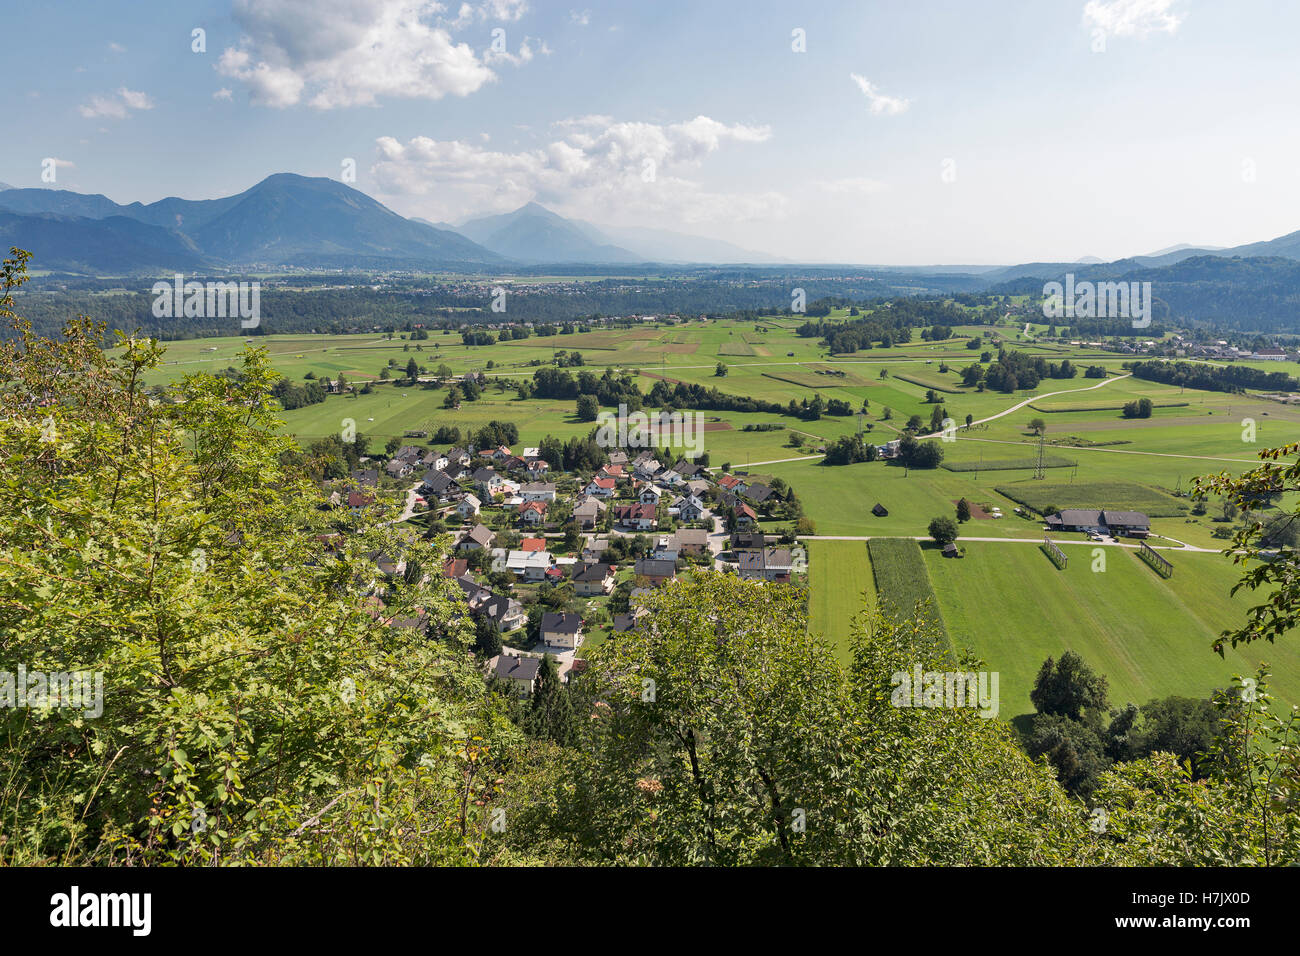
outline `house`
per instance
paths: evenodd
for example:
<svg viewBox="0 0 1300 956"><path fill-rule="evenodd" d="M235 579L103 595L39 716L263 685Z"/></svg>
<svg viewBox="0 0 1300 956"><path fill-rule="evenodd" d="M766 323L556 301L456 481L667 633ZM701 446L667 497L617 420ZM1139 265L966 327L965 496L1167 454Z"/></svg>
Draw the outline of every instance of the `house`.
<svg viewBox="0 0 1300 956"><path fill-rule="evenodd" d="M460 550L474 550L491 547L495 537L494 533L481 523L476 525L461 538L457 546Z"/></svg>
<svg viewBox="0 0 1300 956"><path fill-rule="evenodd" d="M629 614L623 614L614 616L613 625L613 630L617 633L625 633L631 630L635 623L635 619L633 615Z"/></svg>
<svg viewBox="0 0 1300 956"><path fill-rule="evenodd" d="M737 505L734 511L734 523L737 529L747 529L752 527L757 521L757 514L749 505L742 502Z"/></svg>
<svg viewBox="0 0 1300 956"><path fill-rule="evenodd" d="M463 518L470 518L478 515L481 507L481 501L471 493L465 495L455 507L455 511Z"/></svg>
<svg viewBox="0 0 1300 956"><path fill-rule="evenodd" d="M530 697L533 693L540 668L540 659L533 657L524 657L502 653L498 658L493 672L495 677L509 683L515 693L522 697Z"/></svg>
<svg viewBox="0 0 1300 956"><path fill-rule="evenodd" d="M544 538L527 537L521 539L520 550L527 552L543 551L546 550L546 543Z"/></svg>
<svg viewBox="0 0 1300 956"><path fill-rule="evenodd" d="M660 535L655 540L651 555L654 559L671 561L675 564L679 555L675 535Z"/></svg>
<svg viewBox="0 0 1300 956"><path fill-rule="evenodd" d="M782 548L763 548L765 549L744 552L739 555L739 573L742 578L784 583L789 581L793 565L793 557L790 549Z"/></svg>
<svg viewBox="0 0 1300 956"><path fill-rule="evenodd" d="M877 451L879 458L887 460L897 458L901 444L901 439L895 439L877 447Z"/></svg>
<svg viewBox="0 0 1300 956"><path fill-rule="evenodd" d="M1115 536L1126 535L1142 538L1147 537L1150 531L1149 518L1143 513L1128 511L1081 509L1063 509L1056 514L1048 516L1045 520L1049 529L1056 531L1071 531L1108 533Z"/></svg>
<svg viewBox="0 0 1300 956"><path fill-rule="evenodd" d="M699 465L690 459L683 458L673 465L672 470L683 478L688 480L695 478L701 474L702 470Z"/></svg>
<svg viewBox="0 0 1300 956"><path fill-rule="evenodd" d="M573 508L573 517L580 530L593 530L600 521L602 513L606 510L606 506L596 498L586 497Z"/></svg>
<svg viewBox="0 0 1300 956"><path fill-rule="evenodd" d="M445 472L438 470L430 470L424 475L422 490L426 495L434 496L441 499L448 497L450 493L458 488L452 480Z"/></svg>
<svg viewBox="0 0 1300 956"><path fill-rule="evenodd" d="M703 501L694 495L683 497L672 504L677 510L678 517L683 521L689 522L700 521L708 514L708 510Z"/></svg>
<svg viewBox="0 0 1300 956"><path fill-rule="evenodd" d="M639 500L641 503L657 507L658 504L663 495L662 491L653 485L649 485L642 489L639 495Z"/></svg>
<svg viewBox="0 0 1300 956"><path fill-rule="evenodd" d="M546 551L535 551L527 552L519 550L510 550L506 557L506 569L528 581L540 581L545 579L546 574L551 568L554 562L551 554Z"/></svg>
<svg viewBox="0 0 1300 956"><path fill-rule="evenodd" d="M496 494L505 492L509 483L503 476L496 472L494 468L485 466L477 469L472 473L472 479L485 496L490 498Z"/></svg>
<svg viewBox="0 0 1300 956"><path fill-rule="evenodd" d="M601 468L596 477L606 477L613 478L617 481L626 477L624 465L619 465L610 464Z"/></svg>
<svg viewBox="0 0 1300 956"><path fill-rule="evenodd" d="M537 501L554 502L556 498L556 485L552 483L532 482L521 485L520 493L525 501Z"/></svg>
<svg viewBox="0 0 1300 956"><path fill-rule="evenodd" d="M582 623L578 614L566 613L545 613L542 617L540 632L542 641L548 645L576 649L582 642Z"/></svg>
<svg viewBox="0 0 1300 956"><path fill-rule="evenodd" d="M583 548L582 555L583 560L589 562L594 562L599 560L609 548L609 541L608 536L593 536Z"/></svg>
<svg viewBox="0 0 1300 956"><path fill-rule="evenodd" d="M657 585L674 578L676 574L676 563L672 561L651 558L637 561L634 566L634 576L648 578L653 584Z"/></svg>
<svg viewBox="0 0 1300 956"><path fill-rule="evenodd" d="M541 459L534 459L526 462L526 469L531 474L542 474L548 471L550 466L548 461Z"/></svg>
<svg viewBox="0 0 1300 956"><path fill-rule="evenodd" d="M509 448L505 446L499 446L486 456L497 462L503 462L513 457L513 454Z"/></svg>
<svg viewBox="0 0 1300 956"><path fill-rule="evenodd" d="M374 503L375 499L375 495L358 491L349 491L347 498L347 506L354 515L359 515L364 508Z"/></svg>
<svg viewBox="0 0 1300 956"><path fill-rule="evenodd" d="M701 499L711 489L711 483L701 478L702 479L692 479L686 483L685 489L689 495L693 495Z"/></svg>
<svg viewBox="0 0 1300 956"><path fill-rule="evenodd" d="M420 464L427 469L438 471L446 468L450 463L446 455L431 450L420 459Z"/></svg>
<svg viewBox="0 0 1300 956"><path fill-rule="evenodd" d="M876 503L872 509L872 514L878 517L883 517L888 516L889 513L887 508L880 503Z"/></svg>
<svg viewBox="0 0 1300 956"><path fill-rule="evenodd" d="M658 461L651 458L643 461L639 460L633 467L633 474L637 479L645 481L653 480L656 474L660 471L662 467Z"/></svg>
<svg viewBox="0 0 1300 956"><path fill-rule="evenodd" d="M449 558L444 562L443 569L443 573L444 577L453 579L465 576L468 572L468 561L465 559Z"/></svg>
<svg viewBox="0 0 1300 956"><path fill-rule="evenodd" d="M390 477L397 478L403 478L411 474L413 467L411 463L397 458L394 458L385 465L385 471Z"/></svg>
<svg viewBox="0 0 1300 956"><path fill-rule="evenodd" d="M597 476L590 481L584 490L585 496L601 498L612 498L616 492L616 480L612 477L601 477Z"/></svg>
<svg viewBox="0 0 1300 956"><path fill-rule="evenodd" d="M631 527L641 531L654 530L657 525L657 511L654 505L638 503L634 504L616 506L614 510L614 520L621 525Z"/></svg>
<svg viewBox="0 0 1300 956"><path fill-rule="evenodd" d="M615 579L614 569L611 565L602 563L578 565L572 577L576 595L584 597L592 597L611 593L614 587Z"/></svg>
<svg viewBox="0 0 1300 956"><path fill-rule="evenodd" d="M382 573L388 575L397 575L404 572L406 565L405 559L400 557L396 558L383 551L373 551L367 553L366 557L377 565Z"/></svg>
<svg viewBox="0 0 1300 956"><path fill-rule="evenodd" d="M1267 361L1286 361L1286 355L1285 350L1278 348L1263 348L1255 351L1251 357L1256 360Z"/></svg>
<svg viewBox="0 0 1300 956"><path fill-rule="evenodd" d="M731 536L731 551L738 552L763 549L766 545L766 539L764 534L760 532L733 532Z"/></svg>
<svg viewBox="0 0 1300 956"><path fill-rule="evenodd" d="M744 480L736 476L730 475L723 475L718 480L718 485L724 490L736 494L743 494L748 486Z"/></svg>
<svg viewBox="0 0 1300 956"><path fill-rule="evenodd" d="M507 633L526 625L527 615L519 601L504 595L499 595L489 591L486 598L480 602L479 612L487 617L501 634Z"/></svg>
<svg viewBox="0 0 1300 956"><path fill-rule="evenodd" d="M705 554L708 550L708 531L704 529L683 529L677 530L674 536L676 547L679 553L696 554Z"/></svg>
<svg viewBox="0 0 1300 956"><path fill-rule="evenodd" d="M423 449L414 445L405 445L400 447L392 458L403 461L413 466L419 462L423 454Z"/></svg>
<svg viewBox="0 0 1300 956"><path fill-rule="evenodd" d="M944 557L961 557L960 551L954 542L949 542L943 546L942 553Z"/></svg>
<svg viewBox="0 0 1300 956"><path fill-rule="evenodd" d="M378 477L378 470L374 468L354 469L350 474L351 479L359 485L372 488L377 487Z"/></svg>
<svg viewBox="0 0 1300 956"><path fill-rule="evenodd" d="M458 447L453 447L446 452L446 457L449 464L463 466L468 465L473 458L465 449Z"/></svg>
<svg viewBox="0 0 1300 956"><path fill-rule="evenodd" d="M545 521L547 508L547 501L526 501L519 509L519 518L523 523L531 525L539 525Z"/></svg>
<svg viewBox="0 0 1300 956"><path fill-rule="evenodd" d="M627 453L621 450L614 450L609 453L609 464L612 466L627 466L629 461Z"/></svg>
<svg viewBox="0 0 1300 956"><path fill-rule="evenodd" d="M779 500L779 496L777 496L773 489L768 486L761 484L754 484L744 492L744 496L757 504L762 504L770 500Z"/></svg>

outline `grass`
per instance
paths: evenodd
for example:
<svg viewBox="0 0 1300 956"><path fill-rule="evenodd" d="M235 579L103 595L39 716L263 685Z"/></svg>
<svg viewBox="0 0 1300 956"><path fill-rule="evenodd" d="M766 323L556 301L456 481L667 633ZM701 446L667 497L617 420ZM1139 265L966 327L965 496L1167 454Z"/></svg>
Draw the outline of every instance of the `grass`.
<svg viewBox="0 0 1300 956"><path fill-rule="evenodd" d="M805 543L809 553L809 629L834 644L841 662L849 663L848 641L853 622L867 605L874 603L876 594L865 543L860 541L814 541Z"/></svg>
<svg viewBox="0 0 1300 956"><path fill-rule="evenodd" d="M946 634L944 623L926 565L920 544L914 540L894 538L876 538L867 542L876 593L892 612L904 617L910 617L919 602L925 602L924 616Z"/></svg>
<svg viewBox="0 0 1300 956"><path fill-rule="evenodd" d="M1022 459L975 461L946 461L941 464L942 468L955 472L991 471L1031 469L1035 468L1037 458L1026 458ZM1073 467L1077 465L1077 461L1058 456L1044 455L1042 464L1044 468Z"/></svg>
<svg viewBox="0 0 1300 956"><path fill-rule="evenodd" d="M1073 649L1109 681L1111 706L1173 695L1204 697L1217 688L1227 686L1233 674L1251 674L1262 659L1272 663L1272 691L1289 705L1300 700L1300 644L1289 642L1226 651L1222 660L1211 649L1211 642L1224 629L1244 620L1247 608L1260 602L1260 596L1228 595L1241 571L1220 555L1200 553L1177 554L1177 573L1167 581L1152 573L1130 549L1104 548L1105 571L1093 571L1095 559L1089 544L1066 542L1061 545L1071 559L1066 570L1057 570L1034 545L968 541L963 560L944 560L936 552L925 555L936 595L955 647L969 649L1001 674L1002 717L1009 719L1032 711L1028 693L1044 659Z"/></svg>
<svg viewBox="0 0 1300 956"><path fill-rule="evenodd" d="M951 394L967 394L966 390L961 388L948 380L932 376L911 372L905 373L894 373L894 378L927 388Z"/></svg>
<svg viewBox="0 0 1300 956"><path fill-rule="evenodd" d="M1190 507L1178 499L1145 485L1123 481L1102 481L1067 483L1050 483L1032 480L1021 484L997 487L999 493L1042 514L1051 508L1089 508L1139 511L1151 516L1181 516Z"/></svg>

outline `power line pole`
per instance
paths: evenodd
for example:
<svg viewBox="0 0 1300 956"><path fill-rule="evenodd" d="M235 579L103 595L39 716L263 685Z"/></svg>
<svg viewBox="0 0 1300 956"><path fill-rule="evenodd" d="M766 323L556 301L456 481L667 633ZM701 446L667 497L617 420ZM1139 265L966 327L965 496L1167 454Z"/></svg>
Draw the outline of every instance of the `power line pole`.
<svg viewBox="0 0 1300 956"><path fill-rule="evenodd" d="M1044 472L1045 433L1040 433L1034 477L1036 479L1042 479L1045 477Z"/></svg>

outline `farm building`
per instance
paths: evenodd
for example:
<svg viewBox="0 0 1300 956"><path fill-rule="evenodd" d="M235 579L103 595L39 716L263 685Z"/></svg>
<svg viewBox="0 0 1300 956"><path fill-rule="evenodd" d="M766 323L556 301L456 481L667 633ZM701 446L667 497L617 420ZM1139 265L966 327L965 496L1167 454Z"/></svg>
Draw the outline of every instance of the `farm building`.
<svg viewBox="0 0 1300 956"><path fill-rule="evenodd" d="M1114 535L1128 535L1145 538L1150 533L1150 522L1148 516L1142 513L1133 511L1078 509L1063 509L1056 514L1049 516L1045 519L1049 529L1056 531L1097 531Z"/></svg>

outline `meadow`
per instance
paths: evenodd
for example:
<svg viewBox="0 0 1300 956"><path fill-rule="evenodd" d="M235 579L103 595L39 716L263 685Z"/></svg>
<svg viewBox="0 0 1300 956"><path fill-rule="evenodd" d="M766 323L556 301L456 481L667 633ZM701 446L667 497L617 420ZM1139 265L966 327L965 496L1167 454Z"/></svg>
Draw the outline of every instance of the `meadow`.
<svg viewBox="0 0 1300 956"><path fill-rule="evenodd" d="M705 412L704 448L712 465L785 480L798 494L818 536L844 536L857 540L808 539L810 627L834 642L844 660L852 621L878 593L908 602L931 587L953 645L970 649L1002 674L1003 717L1026 714L1032 680L1044 658L1074 648L1109 679L1114 705L1170 694L1203 695L1268 658L1280 696L1300 703L1300 648L1287 643L1214 655L1208 647L1217 633L1243 619L1252 599L1227 595L1239 572L1223 555L1178 549L1223 547L1213 531L1226 526L1217 500L1195 515L1190 494L1195 476L1215 472L1241 473L1256 463L1258 450L1300 438L1300 410L1255 396L1185 390L1124 376L1121 355L1031 340L1018 328L963 327L947 342L915 342L840 356L793 332L799 321L788 317L756 321L711 320L524 339L487 346L465 346L456 333L412 341L398 334L255 336L251 344L269 349L277 369L297 382L309 374L374 383L369 395L330 396L322 403L283 413L284 429L304 441L341 432L348 422L378 441L447 424L469 431L495 418L517 423L521 444L588 434L594 425L577 420L574 401L518 400L511 384L554 362L559 351L581 351L586 368L631 370L646 393L660 377L783 404L820 396L848 401L856 414L808 421L782 415ZM1060 536L1071 563L1059 572L1041 551L1042 519L1013 513L1020 501L1033 507L1091 507L1146 511L1153 519L1154 544L1176 564L1172 579L1162 580L1128 550L1107 548L1105 572L1093 572L1091 546L1079 535ZM1009 347L1109 369L1110 378L1045 380L1036 391L1011 394L960 389L959 370L979 358L964 341L992 331ZM817 449L860 430L877 445L896 437L912 414L930 422L933 388L946 415L959 423L955 441L943 442L944 467L922 471L880 461L835 467L822 464ZM218 371L237 364L245 337L167 342L166 363L148 379L159 385L193 371ZM442 407L447 390L381 380L380 373L392 361L398 378L411 357L428 370L482 371L495 381L455 412ZM933 517L953 514L962 497L979 506L1003 509L1004 519L975 518L960 525L963 559L945 559L918 544ZM1039 441L1028 424L1036 416L1046 421L1046 479L1033 476ZM1122 404L1145 396L1156 406L1150 419L1123 419ZM871 513L877 502L889 510L883 518ZM778 426L746 432L745 425Z"/></svg>

